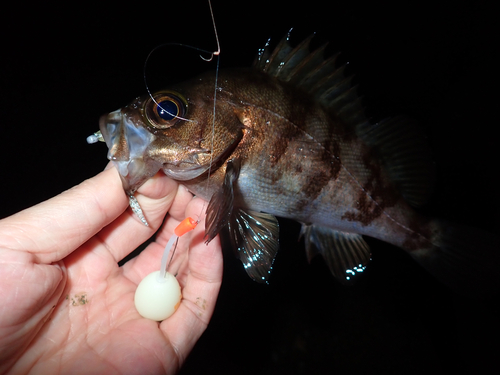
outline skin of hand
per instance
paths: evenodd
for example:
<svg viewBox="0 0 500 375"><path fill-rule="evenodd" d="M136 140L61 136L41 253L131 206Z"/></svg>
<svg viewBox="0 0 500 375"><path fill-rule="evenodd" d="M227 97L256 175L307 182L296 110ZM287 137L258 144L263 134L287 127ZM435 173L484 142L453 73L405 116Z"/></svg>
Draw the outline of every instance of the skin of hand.
<svg viewBox="0 0 500 375"><path fill-rule="evenodd" d="M180 307L171 317L161 323L142 318L134 307L134 294L138 284L148 274L159 269L163 249L178 223L188 215L196 219L206 210L206 202L193 196L182 186L162 174L158 174L141 187L136 196L151 226L145 227L131 212L116 169L112 167L51 199L0 221L0 373L73 374L77 373L136 374L151 374L174 373L178 370L205 329L213 313L222 278L222 255L218 236L206 246L204 242L204 218L194 230L180 238L169 272L177 274L183 297ZM119 267L117 263L155 233L161 225L155 240L138 256Z"/></svg>

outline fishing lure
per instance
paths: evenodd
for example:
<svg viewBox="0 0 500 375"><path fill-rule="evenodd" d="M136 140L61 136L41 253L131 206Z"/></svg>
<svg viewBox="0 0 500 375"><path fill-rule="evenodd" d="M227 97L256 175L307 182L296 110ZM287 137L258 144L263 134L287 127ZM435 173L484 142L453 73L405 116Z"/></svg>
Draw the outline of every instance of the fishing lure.
<svg viewBox="0 0 500 375"><path fill-rule="evenodd" d="M140 315L145 318L157 321L165 320L175 312L179 306L182 298L182 294L180 286L175 276L168 271L167 261L173 246L172 255L170 259L170 263L177 247L179 237L194 229L199 222L190 217L186 217L175 229L164 250L161 261L161 267L159 271L155 271L146 276L139 284L135 292L134 301L136 308Z"/></svg>

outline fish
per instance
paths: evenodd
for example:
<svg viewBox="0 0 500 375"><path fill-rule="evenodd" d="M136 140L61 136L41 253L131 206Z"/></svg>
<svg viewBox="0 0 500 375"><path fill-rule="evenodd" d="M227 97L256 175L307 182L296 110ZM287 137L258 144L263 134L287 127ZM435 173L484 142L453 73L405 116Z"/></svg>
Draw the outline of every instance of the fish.
<svg viewBox="0 0 500 375"><path fill-rule="evenodd" d="M364 237L372 237L403 249L436 278L458 292L474 294L478 290L498 290L499 237L489 232L421 214L418 209L430 199L435 174L430 149L424 133L416 122L404 116L393 116L374 122L368 117L351 75L346 74L346 66L338 63L338 54L325 58L326 43L314 49L310 46L314 34L294 46L288 32L273 50L269 41L258 53L252 67L209 71L184 82L138 97L122 108L100 117L100 135L108 146L108 157L117 167L126 193L136 214L143 215L134 198L134 193L146 181L160 171L184 185L194 194L208 201L206 216L206 242L210 241L222 231L228 231L236 255L241 260L248 275L255 281L267 283L279 248L279 217L292 219L302 224L301 232L308 260L321 254L335 279L349 285L365 270L371 258L371 250Z"/></svg>

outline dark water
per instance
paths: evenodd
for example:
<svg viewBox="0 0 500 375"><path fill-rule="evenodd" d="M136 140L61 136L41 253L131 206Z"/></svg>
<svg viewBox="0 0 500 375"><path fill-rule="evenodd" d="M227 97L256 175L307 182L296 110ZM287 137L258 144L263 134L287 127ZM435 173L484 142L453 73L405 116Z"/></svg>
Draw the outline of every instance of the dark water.
<svg viewBox="0 0 500 375"><path fill-rule="evenodd" d="M320 259L308 266L301 242L297 240L298 225L282 220L281 250L269 286L256 285L247 278L240 263L228 255L225 260L224 281L213 320L184 366L181 374L360 374L373 373L396 374L444 373L465 374L491 373L499 347L499 294L480 302L454 295L434 280L400 250L372 240L373 260L360 282L352 288L341 287L331 277ZM222 50L221 66L249 66L257 50L271 36L276 42L293 25L295 40L317 31L319 40L330 40L331 53L341 50L364 94L369 112L376 117L402 113L417 118L426 130L434 151L439 177L434 198L425 210L432 214L499 232L496 174L498 157L496 151L497 105L493 80L497 67L494 57L497 47L493 8L481 3L458 3L451 7L439 6L425 7L420 3L383 6L370 2L352 1L333 5L333 11L325 8L324 2L310 1L298 7L286 2L256 1L249 3L214 4ZM122 106L145 91L142 79L142 65L151 48L166 42L181 42L215 50L207 4L201 1L198 7L171 4L160 7L83 8L78 11L32 7L14 10L2 27L3 42L1 106L1 126L4 145L0 165L2 176L0 213L2 217L50 197L101 171L106 163L104 144L88 146L84 138L98 128L98 116ZM188 63L161 65L166 78L190 76L194 68ZM183 61L183 55L166 53L170 62Z"/></svg>

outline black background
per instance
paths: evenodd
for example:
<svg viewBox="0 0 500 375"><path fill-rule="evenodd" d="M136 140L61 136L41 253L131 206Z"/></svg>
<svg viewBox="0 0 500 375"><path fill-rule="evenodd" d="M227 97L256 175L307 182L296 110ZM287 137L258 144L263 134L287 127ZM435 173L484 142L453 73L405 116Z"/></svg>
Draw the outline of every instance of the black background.
<svg viewBox="0 0 500 375"><path fill-rule="evenodd" d="M493 371L500 333L498 294L481 301L455 295L432 278L399 249L372 240L373 260L357 285L348 288L337 285L320 259L308 266L301 242L297 241L298 224L281 221L281 247L269 286L255 284L246 276L240 263L228 255L225 259L224 281L212 322L183 367L182 374L303 374L318 373L353 374L488 373ZM438 181L434 198L424 210L431 214L498 232L497 166L498 88L493 79L498 69L493 57L498 51L495 11L485 2L455 2L451 5L416 2L386 3L362 1L330 2L312 0L295 5L288 1L258 1L246 2L213 2L221 46L221 67L248 66L269 36L275 43L293 26L292 40L298 41L315 31L320 41L330 40L330 53L341 51L365 97L369 113L378 118L392 114L406 114L419 120L429 136L438 170ZM85 138L98 129L98 116L121 107L145 91L142 70L147 54L161 43L180 42L211 50L216 48L208 5L203 1L108 4L97 7L70 3L65 7L17 4L3 12L1 74L1 191L0 218L44 200L98 173L107 164L105 144L87 145ZM161 72L167 81L192 76L195 68L174 50L164 58L170 62Z"/></svg>

